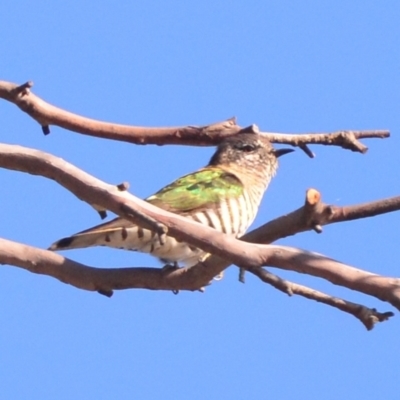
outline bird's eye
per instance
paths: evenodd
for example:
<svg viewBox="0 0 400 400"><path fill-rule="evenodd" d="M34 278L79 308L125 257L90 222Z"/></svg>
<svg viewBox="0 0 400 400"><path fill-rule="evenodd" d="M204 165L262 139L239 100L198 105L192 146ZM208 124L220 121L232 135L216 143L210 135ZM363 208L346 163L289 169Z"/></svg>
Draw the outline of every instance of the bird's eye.
<svg viewBox="0 0 400 400"><path fill-rule="evenodd" d="M247 144L242 146L241 145L240 149L245 152L250 152L255 150L255 147L252 145Z"/></svg>

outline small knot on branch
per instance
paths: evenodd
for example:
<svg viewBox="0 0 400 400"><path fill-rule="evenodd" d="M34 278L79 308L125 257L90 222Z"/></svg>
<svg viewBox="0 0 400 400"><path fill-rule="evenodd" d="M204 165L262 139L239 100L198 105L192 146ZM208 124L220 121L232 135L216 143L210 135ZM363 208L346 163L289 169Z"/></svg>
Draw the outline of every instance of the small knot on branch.
<svg viewBox="0 0 400 400"><path fill-rule="evenodd" d="M306 191L306 197L304 207L304 212L303 217L308 227L309 227L317 233L320 234L323 230L322 226L325 219L325 215L328 211L328 215L331 215L331 207L324 205L321 200L321 196L320 192L313 188L311 188Z"/></svg>
<svg viewBox="0 0 400 400"><path fill-rule="evenodd" d="M111 298L113 294L113 291L111 290L99 289L97 292L100 294L109 298Z"/></svg>
<svg viewBox="0 0 400 400"><path fill-rule="evenodd" d="M309 147L305 144L300 144L298 147L304 152L305 152L306 155L311 158L315 158L315 153L313 153Z"/></svg>
<svg viewBox="0 0 400 400"><path fill-rule="evenodd" d="M240 131L242 129L237 125L236 118L237 117L232 117L228 119L228 120L211 124L204 126L198 127L194 127L192 128L198 129L200 133L208 136L212 136L223 131L224 132L229 134L232 133L236 133Z"/></svg>
<svg viewBox="0 0 400 400"><path fill-rule="evenodd" d="M130 186L128 182L123 182L117 185L116 186L119 191L126 191L128 190Z"/></svg>
<svg viewBox="0 0 400 400"><path fill-rule="evenodd" d="M340 131L333 135L337 135L338 141L337 141L343 148L348 149L355 152L366 153L368 149L368 147L361 143L357 138L354 132L352 131Z"/></svg>
<svg viewBox="0 0 400 400"><path fill-rule="evenodd" d="M320 224L316 224L314 225L313 225L312 229L317 233L319 234L323 232L323 229L321 225Z"/></svg>
<svg viewBox="0 0 400 400"><path fill-rule="evenodd" d="M258 126L255 124L253 124L249 126L241 129L238 133L250 133L259 134L260 130Z"/></svg>
<svg viewBox="0 0 400 400"><path fill-rule="evenodd" d="M321 195L316 189L312 188L311 188L307 190L306 195L306 206L313 206L317 205L320 201L321 199Z"/></svg>
<svg viewBox="0 0 400 400"><path fill-rule="evenodd" d="M22 84L12 89L12 93L16 96L21 96L21 97L29 93L29 89L34 86L32 81L28 81L28 82Z"/></svg>
<svg viewBox="0 0 400 400"><path fill-rule="evenodd" d="M394 316L394 312L386 312L382 313L378 312L375 308L370 309L366 307L362 306L360 306L360 310L357 316L368 330L372 330L374 327L376 323L381 322L387 321L389 318Z"/></svg>
<svg viewBox="0 0 400 400"><path fill-rule="evenodd" d="M102 220L106 218L107 216L107 212L104 210L99 210L98 213L100 217Z"/></svg>

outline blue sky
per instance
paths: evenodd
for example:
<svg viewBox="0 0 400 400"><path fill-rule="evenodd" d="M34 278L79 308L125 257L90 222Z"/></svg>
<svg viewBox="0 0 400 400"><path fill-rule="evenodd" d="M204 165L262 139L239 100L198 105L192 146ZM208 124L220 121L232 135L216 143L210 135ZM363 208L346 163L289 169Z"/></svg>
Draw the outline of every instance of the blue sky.
<svg viewBox="0 0 400 400"><path fill-rule="evenodd" d="M311 161L299 151L282 159L280 170L267 193L254 226L301 206L307 187L320 189L326 202L343 205L399 195L400 57L400 4L395 1L301 1L206 1L200 2L168 1L107 1L65 2L4 0L0 6L0 79L18 82L35 81L34 92L53 104L85 116L112 122L150 126L206 124L236 115L241 126L257 123L262 130L294 133L359 129L390 129L392 137L387 140L368 140L369 151L365 156L334 148L312 147L318 156ZM0 267L0 377L2 397L16 399L69 399L73 398L120 399L239 399L396 398L400 389L399 354L399 315L369 332L352 317L331 308L298 297L289 298L249 276L245 285L238 283L236 267L230 267L223 281L215 283L203 293L170 293L135 290L116 292L111 299L9 266ZM132 193L144 198L177 177L207 164L212 148L137 146L81 136L53 126L51 136L43 136L38 125L10 103L0 102L1 141L40 149L58 155L111 184L129 180ZM0 237L45 248L56 239L99 223L97 213L52 181L1 169ZM400 276L398 239L400 212L371 219L328 226L320 236L312 232L285 239L281 243L316 251L369 271L392 276ZM145 255L98 248L63 253L68 257L95 266L154 266L158 263ZM278 271L282 276L383 311L397 311L373 298L313 278Z"/></svg>

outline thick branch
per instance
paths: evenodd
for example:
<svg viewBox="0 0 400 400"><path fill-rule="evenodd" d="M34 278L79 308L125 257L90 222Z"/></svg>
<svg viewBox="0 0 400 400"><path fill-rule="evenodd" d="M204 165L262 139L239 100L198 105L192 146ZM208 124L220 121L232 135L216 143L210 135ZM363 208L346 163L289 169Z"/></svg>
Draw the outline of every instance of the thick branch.
<svg viewBox="0 0 400 400"><path fill-rule="evenodd" d="M199 278L204 279L204 275L199 275L199 268L179 269L171 272L157 268L112 268L102 269L90 267L73 261L51 252L38 249L6 240L0 238L0 262L17 266L34 273L51 276L63 282L84 290L96 291L110 297L115 289L142 288L156 290L194 290L198 289ZM372 329L375 323L384 321L393 316L392 312L381 313L373 309L335 297L330 296L323 293L282 279L261 268L255 268L251 271L265 282L290 295L295 294L332 306L355 316L365 325L368 330ZM205 281L204 286L209 282Z"/></svg>
<svg viewBox="0 0 400 400"><path fill-rule="evenodd" d="M256 125L243 128L236 124L236 119L232 118L225 121L204 126L164 127L156 128L129 126L99 121L83 117L54 106L46 102L31 92L32 82L28 82L22 85L18 85L0 80L0 97L15 104L34 119L42 126L42 130L46 134L50 133L49 125L55 125L79 133L92 136L138 144L155 144L162 145L166 144L208 146L217 144L226 137L242 132L250 132L259 133L269 138L270 142L287 144L300 147L312 158L314 154L308 149L307 144L314 144L333 145L363 153L368 150L358 139L389 137L389 131L384 130L364 131L340 131L335 133L297 134L284 134L264 132L261 133Z"/></svg>
<svg viewBox="0 0 400 400"><path fill-rule="evenodd" d="M34 273L51 276L63 282L84 290L95 291L110 297L114 290L133 288L142 288L154 290L198 290L199 278L204 280L204 276L200 277L198 269L179 269L172 272L158 268L110 268L100 269L84 265L63 257L56 253L9 241L4 239L0 239L0 262L20 267ZM337 298L329 296L323 293L286 281L259 267L252 272L265 282L290 295L297 294L318 301L354 315L370 330L376 322L381 322L386 320L394 314L390 312L381 313L369 308ZM207 286L207 280L202 283Z"/></svg>
<svg viewBox="0 0 400 400"><path fill-rule="evenodd" d="M314 189L307 190L305 204L300 208L283 216L277 218L246 234L242 239L249 242L268 244L285 237L309 230L313 230L318 233L322 233L322 225L375 216L381 214L395 211L400 209L400 196L356 205L341 207L327 205L322 202L320 193ZM219 259L215 261L221 266L228 265L226 260ZM239 280L244 281L244 272L242 268ZM250 269L249 271L255 275L256 269Z"/></svg>
<svg viewBox="0 0 400 400"><path fill-rule="evenodd" d="M53 252L36 248L4 239L0 239L0 264L10 264L27 270L31 272L50 276L81 289L92 291L98 291L103 294L111 295L113 290L133 288L141 288L155 290L198 290L201 286L205 286L212 278L201 277L199 271L179 269L172 272L158 268L100 268L91 267L71 260Z"/></svg>

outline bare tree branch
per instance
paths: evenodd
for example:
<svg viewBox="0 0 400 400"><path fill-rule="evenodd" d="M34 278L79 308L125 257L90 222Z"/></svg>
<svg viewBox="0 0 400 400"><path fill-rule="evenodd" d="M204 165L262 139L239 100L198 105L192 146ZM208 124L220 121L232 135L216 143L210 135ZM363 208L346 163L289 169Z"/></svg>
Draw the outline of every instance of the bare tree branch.
<svg viewBox="0 0 400 400"><path fill-rule="evenodd" d="M205 286L213 277L198 279L199 273L182 268L171 272L160 268L139 267L133 268L95 268L71 260L53 252L10 241L5 239L0 239L0 264L8 264L16 266L37 274L41 274L53 277L63 282L84 290L95 291L111 296L113 290L137 288L156 290L198 290L201 286Z"/></svg>
<svg viewBox="0 0 400 400"><path fill-rule="evenodd" d="M387 320L394 315L392 312L387 312L381 313L374 309L336 297L331 296L316 290L311 289L305 286L290 282L279 277L263 268L256 268L251 270L251 272L262 280L262 281L271 285L277 289L291 296L295 294L333 307L339 309L352 315L359 319L363 323L367 330L371 330L377 322L382 322Z"/></svg>
<svg viewBox="0 0 400 400"><path fill-rule="evenodd" d="M20 267L34 273L51 276L63 282L84 290L95 291L107 296L111 296L114 290L133 288L142 288L154 290L197 290L192 282L197 281L196 276L190 277L192 270L180 269L170 272L157 268L112 268L102 269L90 267L65 258L58 254L2 239L0 239L0 262ZM372 329L376 322L383 322L394 314L390 312L380 313L373 309L321 293L303 286L286 281L263 269L259 268L251 271L265 282L288 294L297 294L318 301L354 315L365 325L368 330Z"/></svg>
<svg viewBox="0 0 400 400"><path fill-rule="evenodd" d="M78 288L98 292L109 297L113 294L113 290L118 290L132 288L142 288L154 290L201 290L199 283L206 286L210 277L209 271L204 266L201 270L197 267L187 269L183 268L171 271L155 268L95 268L81 264L61 256L52 252L13 242L0 238L0 263L14 265L35 273L51 276L65 283L70 284ZM392 312L381 313L361 305L327 295L323 293L282 279L261 268L252 268L251 272L265 282L290 295L295 294L332 306L355 316L365 325L368 330L372 329L375 323L384 321L393 316ZM390 286L389 278L382 278L383 290L393 290ZM391 300L396 299L395 303L400 304L395 292ZM396 291L400 290L400 285L397 285ZM316 261L322 258L317 256Z"/></svg>
<svg viewBox="0 0 400 400"><path fill-rule="evenodd" d="M311 230L321 233L323 225L370 217L400 210L400 196L378 200L366 203L340 207L326 204L321 201L321 194L315 189L307 189L305 204L298 209L268 222L245 236L245 241L268 244L282 238L306 231Z"/></svg>
<svg viewBox="0 0 400 400"><path fill-rule="evenodd" d="M242 239L246 241L256 243L270 244L279 239L309 230L313 230L318 233L322 233L322 226L329 224L374 216L395 211L400 210L400 196L349 206L340 207L325 204L321 200L321 194L315 189L307 189L305 202L303 206L296 210L279 217L246 234ZM239 276L239 281L244 282L244 276L245 270L241 269Z"/></svg>
<svg viewBox="0 0 400 400"><path fill-rule="evenodd" d="M54 125L75 132L91 136L127 142L137 144L182 144L199 146L204 145L214 145L220 142L223 138L237 133L243 129L236 124L235 118L201 127L192 126L180 127L166 127L154 128L130 126L104 122L83 117L54 106L46 102L31 92L32 81L19 86L9 82L0 81L0 97L16 105L40 124L45 135L50 133L49 125Z"/></svg>
<svg viewBox="0 0 400 400"><path fill-rule="evenodd" d="M393 313L380 313L375 310L284 280L262 268L267 265L308 274L327 279L333 283L365 293L388 302L400 310L400 279L383 277L354 268L318 254L288 247L245 243L244 241L268 244L280 238L311 229L319 233L326 224L373 216L400 209L400 196L358 205L343 207L330 206L323 203L319 192L312 188L307 191L305 204L299 209L278 218L251 232L240 241L224 235L214 230L157 208L126 193L128 184L108 185L58 158L45 153L16 146L0 145L0 166L47 177L55 180L84 201L92 205L104 219L107 208L128 220L158 233L162 242L165 238L166 233L203 249L213 255L190 269L165 270L152 268L99 269L80 264L51 252L0 239L0 262L18 266L33 272L49 275L80 288L111 296L114 289L139 288L170 290L200 290L233 262L243 270L248 270L265 282L288 294L296 294L338 308L355 316L370 330L376 322L387 320ZM82 117L53 106L31 93L32 82L19 85L0 81L0 97L15 104L39 123L45 135L50 133L49 125L56 125L82 134L140 144L178 144L203 146L217 144L226 137L241 132L251 132L266 136L272 143L283 143L299 147L310 157L315 156L307 145L312 144L333 145L365 154L367 147L359 139L389 137L389 132L384 130L362 131L341 131L333 133L311 133L299 135L261 132L255 124L245 128L240 127L233 118L223 122L200 127L189 126L165 128L149 128L111 124Z"/></svg>
<svg viewBox="0 0 400 400"><path fill-rule="evenodd" d="M332 145L363 153L367 152L367 147L357 139L378 138L385 138L389 136L389 131L385 130L357 131L341 131L334 133L281 134L281 133L260 132L256 124L245 128L238 126L234 117L225 121L203 126L165 127L156 128L129 126L99 121L83 117L54 106L46 102L31 92L32 82L18 85L0 80L0 97L16 105L38 122L42 127L44 134L50 133L50 125L59 126L68 130L87 135L137 144L154 144L163 145L167 144L205 146L215 145L228 136L234 135L240 132L249 132L258 133L267 137L272 143L282 143L300 147L310 157L314 156L306 144L315 144Z"/></svg>
<svg viewBox="0 0 400 400"><path fill-rule="evenodd" d="M274 143L290 144L302 148L310 157L314 157L313 153L305 146L309 144L335 145L356 152L364 153L369 149L357 139L378 138L386 138L390 136L389 130L376 130L356 131L348 130L346 131L340 131L332 133L304 133L300 135L290 134L274 133L270 132L266 133L270 141Z"/></svg>
<svg viewBox="0 0 400 400"><path fill-rule="evenodd" d="M174 279L176 273L180 280L178 284L169 284L173 288L193 290L199 289L222 271L231 263L252 270L265 265L304 273L326 279L333 283L368 294L388 302L400 310L400 281L395 278L383 277L354 268L318 254L282 246L251 244L230 237L207 227L174 214L169 213L138 199L126 192L122 192L112 185L108 185L60 159L42 152L21 147L2 144L0 148L0 166L7 168L45 176L55 180L80 198L90 203L96 203L135 223L143 224L143 220L125 212L126 207L133 208L168 227L168 234L201 248L217 256L208 259L189 269L179 269L168 274L168 279ZM150 269L149 273L141 269L129 269L143 278L143 274L152 274L153 282L159 282L161 278L155 279L153 274L159 274ZM101 285L92 285L92 289L107 293L112 289L107 284ZM317 203L315 196L309 195L306 209ZM107 275L114 274L119 275L118 270L106 270ZM258 239L253 231L246 238ZM96 279L100 279L101 271L95 270ZM9 259L0 258L1 262L10 263ZM121 283L117 282L114 288L121 288ZM89 271L83 274L87 278ZM123 282L127 282L124 274ZM165 288L164 284L157 288Z"/></svg>

